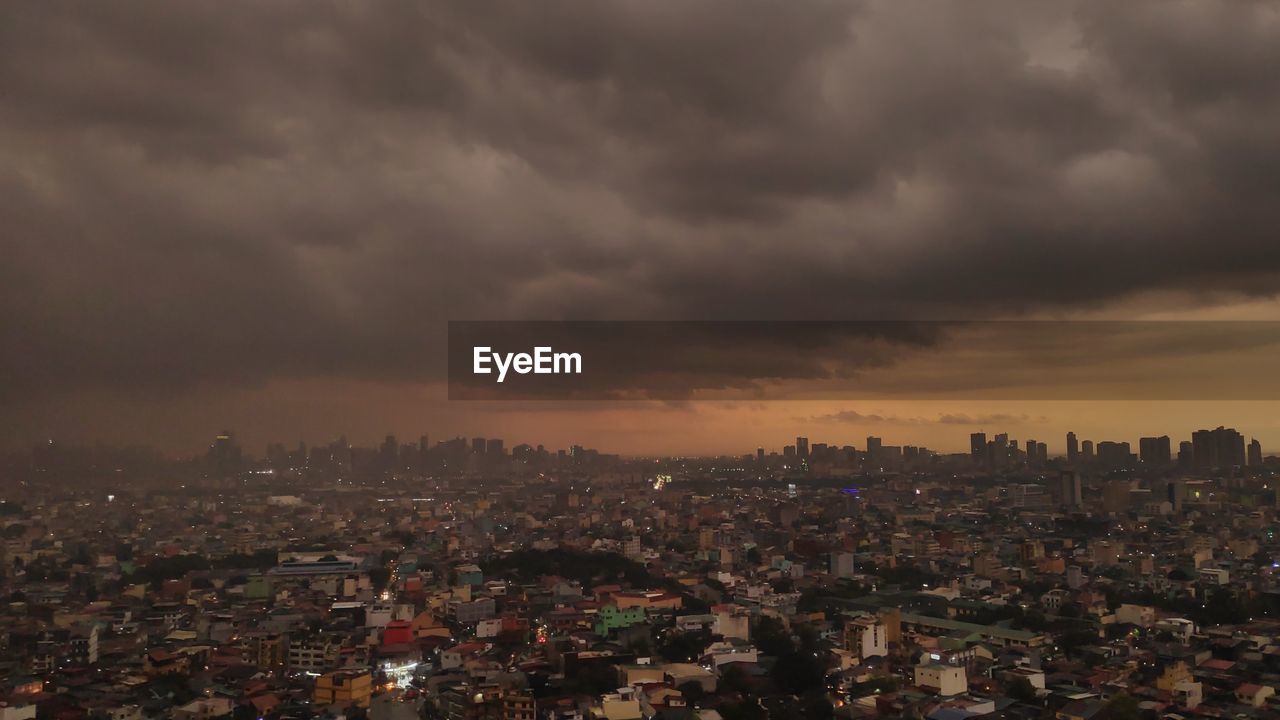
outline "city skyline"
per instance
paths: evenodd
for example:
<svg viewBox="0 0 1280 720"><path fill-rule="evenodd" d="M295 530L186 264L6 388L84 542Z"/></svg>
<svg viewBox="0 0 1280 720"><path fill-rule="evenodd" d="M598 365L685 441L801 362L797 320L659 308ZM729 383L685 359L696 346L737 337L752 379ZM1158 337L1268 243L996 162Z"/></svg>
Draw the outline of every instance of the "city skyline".
<svg viewBox="0 0 1280 720"><path fill-rule="evenodd" d="M990 451L991 440L1007 442L1030 457L1030 443L1037 443L1040 457L1073 463L1079 458L1094 461L1096 447L1103 445L1121 446L1136 464L1169 464L1179 460L1179 450L1188 451L1202 435L1215 433L1214 427L1203 427L1180 436L1167 434L1136 437L1087 437L1071 430L1056 440L1049 437L1013 436L1007 431L978 429L967 434L965 447L959 442L933 447L914 441L909 434L852 438L845 435L795 435L791 444L785 442L759 445L752 450L720 453L660 453L634 454L593 447L588 443L549 444L528 438L511 439L487 434L476 435L445 433L439 435L425 432L417 435L388 433L376 441L352 438L345 434L323 438L300 439L290 442L274 439L264 443L266 451L260 454L245 446L244 439L231 429L225 429L216 435L212 444L191 453L165 453L163 449L141 444L114 446L97 443L76 443L50 438L29 448L13 450L15 454L55 446L89 449L95 447L157 451L174 459L198 457L212 451L221 442L234 442L237 454L255 460L268 459L273 451L330 447L395 449L414 448L418 451L440 450L459 443L483 454L515 455L517 448L557 453L587 448L592 452L628 459L664 459L673 457L747 459L754 456L808 458L810 446L824 450L854 450L868 457L881 448L898 453L908 449L939 456L977 456L979 437L983 447ZM1239 461L1227 465L1259 465L1270 454L1257 438L1220 424L1215 430L1231 432L1240 440ZM1208 462L1183 460L1179 463L1191 467L1214 466Z"/></svg>

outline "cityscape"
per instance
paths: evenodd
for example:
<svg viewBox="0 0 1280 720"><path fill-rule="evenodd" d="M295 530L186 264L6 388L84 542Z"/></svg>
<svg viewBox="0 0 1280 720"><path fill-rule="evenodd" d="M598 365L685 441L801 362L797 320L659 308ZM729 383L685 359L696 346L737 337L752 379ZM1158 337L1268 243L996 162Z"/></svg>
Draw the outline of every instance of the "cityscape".
<svg viewBox="0 0 1280 720"><path fill-rule="evenodd" d="M1216 427L1182 440L1145 436L1136 444L1065 437L1057 453L1046 442L973 432L968 453L946 454L868 436L861 445L795 441L735 457L627 457L578 446L557 450L479 437L403 443L390 434L380 446L270 444L256 456L225 431L196 457L166 458L157 452L44 443L7 457L3 505L2 702L4 718L310 718L314 717L572 719L840 717L1021 718L1263 717L1277 712L1280 674L1280 460L1232 428Z"/></svg>
<svg viewBox="0 0 1280 720"><path fill-rule="evenodd" d="M0 720L1280 720L1280 0L512 0L80 1L0 3Z"/></svg>

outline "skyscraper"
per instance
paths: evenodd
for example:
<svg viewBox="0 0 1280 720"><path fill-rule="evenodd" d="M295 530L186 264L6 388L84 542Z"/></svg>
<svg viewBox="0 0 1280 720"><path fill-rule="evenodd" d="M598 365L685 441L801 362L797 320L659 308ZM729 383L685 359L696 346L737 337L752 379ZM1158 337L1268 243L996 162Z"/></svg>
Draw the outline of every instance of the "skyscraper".
<svg viewBox="0 0 1280 720"><path fill-rule="evenodd" d="M1192 436L1193 463L1196 468L1232 467L1245 465L1246 459L1244 437L1234 429L1220 426L1213 430L1197 430Z"/></svg>
<svg viewBox="0 0 1280 720"><path fill-rule="evenodd" d="M868 436L866 442L866 450L868 461L874 463L880 461L881 457L882 440L878 437Z"/></svg>
<svg viewBox="0 0 1280 720"><path fill-rule="evenodd" d="M1168 465L1172 460L1171 439L1166 435L1158 437L1144 437L1139 439L1139 458L1142 463L1148 465Z"/></svg>
<svg viewBox="0 0 1280 720"><path fill-rule="evenodd" d="M388 434L385 438L379 450L378 460L383 471L390 471L395 469L398 463L399 445L394 434Z"/></svg>
<svg viewBox="0 0 1280 720"><path fill-rule="evenodd" d="M1068 432L1066 438L1066 450L1068 462L1073 463L1077 460L1079 453L1079 447L1077 438L1074 432Z"/></svg>
<svg viewBox="0 0 1280 720"><path fill-rule="evenodd" d="M990 447L990 461L993 468L1002 468L1007 466L1010 453L1009 439L1007 433L998 433L994 438Z"/></svg>
<svg viewBox="0 0 1280 720"><path fill-rule="evenodd" d="M1131 466L1133 459L1129 443L1125 442L1102 441L1097 444L1097 460L1106 467L1118 468Z"/></svg>
<svg viewBox="0 0 1280 720"><path fill-rule="evenodd" d="M1060 478L1062 505L1069 508L1079 508L1083 506L1083 488L1082 479L1078 472L1067 470L1061 473Z"/></svg>
<svg viewBox="0 0 1280 720"><path fill-rule="evenodd" d="M242 456L242 452L231 431L224 431L215 438L208 451L209 464L213 472L218 475L228 475L238 471Z"/></svg>
<svg viewBox="0 0 1280 720"><path fill-rule="evenodd" d="M985 432L976 432L970 434L970 452L973 463L980 466L985 463L987 441Z"/></svg>
<svg viewBox="0 0 1280 720"><path fill-rule="evenodd" d="M1247 453L1247 462L1249 466L1257 467L1262 465L1263 459L1260 443L1256 438L1252 438L1248 446Z"/></svg>
<svg viewBox="0 0 1280 720"><path fill-rule="evenodd" d="M1027 464L1032 467L1041 467L1047 463L1047 444L1032 439L1028 439L1026 443L1026 449L1025 451Z"/></svg>
<svg viewBox="0 0 1280 720"><path fill-rule="evenodd" d="M1179 446L1179 450L1177 456L1177 461L1180 468L1189 468L1193 466L1194 462L1194 452L1193 443L1189 441L1180 441Z"/></svg>
<svg viewBox="0 0 1280 720"><path fill-rule="evenodd" d="M809 457L809 441L807 437L798 436L796 439L796 452L799 459L804 460Z"/></svg>

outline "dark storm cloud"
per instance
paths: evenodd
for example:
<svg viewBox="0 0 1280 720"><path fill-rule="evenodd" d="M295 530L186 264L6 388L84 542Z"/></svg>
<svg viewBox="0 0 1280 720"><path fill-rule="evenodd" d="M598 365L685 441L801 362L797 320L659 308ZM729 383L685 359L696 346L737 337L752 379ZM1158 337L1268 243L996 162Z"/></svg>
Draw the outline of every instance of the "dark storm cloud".
<svg viewBox="0 0 1280 720"><path fill-rule="evenodd" d="M887 2L497 3L25 3L0 9L0 202L4 223L0 272L0 367L8 394L36 395L83 384L142 389L326 375L386 379L429 379L442 370L446 318L807 318L970 317L1096 305L1148 287L1274 294L1280 169L1280 24L1273 4L1238 2L1161 3Z"/></svg>

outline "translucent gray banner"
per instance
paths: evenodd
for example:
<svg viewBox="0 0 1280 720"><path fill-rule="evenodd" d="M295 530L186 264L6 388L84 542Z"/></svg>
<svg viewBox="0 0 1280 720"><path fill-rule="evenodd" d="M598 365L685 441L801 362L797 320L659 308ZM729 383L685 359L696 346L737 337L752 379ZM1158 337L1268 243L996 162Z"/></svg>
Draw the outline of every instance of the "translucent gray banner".
<svg viewBox="0 0 1280 720"><path fill-rule="evenodd" d="M811 399L1188 400L1280 400L1280 321L759 321L451 321L448 333L449 398L455 400L782 400Z"/></svg>

